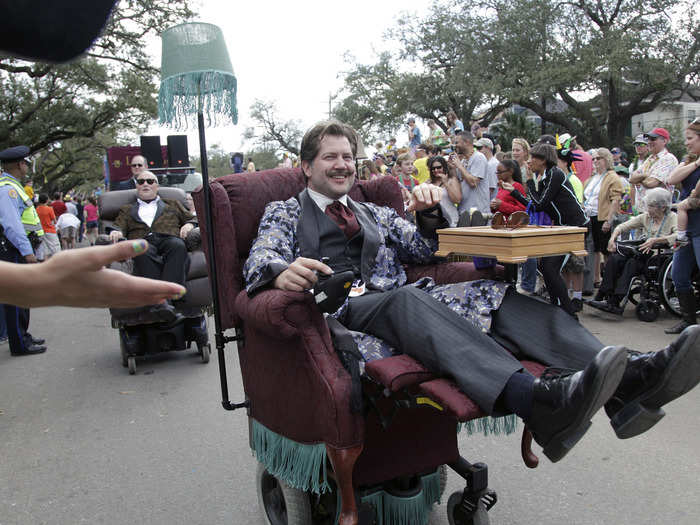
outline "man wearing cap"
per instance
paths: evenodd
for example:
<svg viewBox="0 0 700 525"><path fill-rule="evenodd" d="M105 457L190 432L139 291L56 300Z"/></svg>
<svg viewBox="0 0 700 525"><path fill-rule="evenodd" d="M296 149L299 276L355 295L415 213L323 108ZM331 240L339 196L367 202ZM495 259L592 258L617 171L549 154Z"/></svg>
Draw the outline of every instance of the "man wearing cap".
<svg viewBox="0 0 700 525"><path fill-rule="evenodd" d="M416 171L414 176L421 184L430 181L430 174L427 163L428 163L429 153L433 148L428 144L421 143L416 149L415 155L416 159L413 163Z"/></svg>
<svg viewBox="0 0 700 525"><path fill-rule="evenodd" d="M633 172L630 172L629 182L635 186L635 201L638 205L638 211L645 212L644 199L647 189L661 186L669 190L666 180L671 171L678 165L678 161L675 156L666 149L666 145L670 139L670 135L666 129L658 127L643 135L648 142L649 155L640 167Z"/></svg>
<svg viewBox="0 0 700 525"><path fill-rule="evenodd" d="M648 156L649 154L648 140L645 138L644 134L639 134L635 137L633 145L635 149L636 156L630 164L628 168L630 173L632 173L640 168Z"/></svg>
<svg viewBox="0 0 700 525"><path fill-rule="evenodd" d="M0 223L4 229L0 241L0 259L11 263L37 263L33 248L41 242L43 232L40 220L32 201L26 193L23 185L28 169L28 163L24 158L31 152L27 146L16 146L0 152L0 160L2 164L2 174L0 178ZM43 353L46 349L43 339L35 339L28 333L29 317L29 309L7 304L3 306L7 323L9 343L11 354L15 356Z"/></svg>
<svg viewBox="0 0 700 525"><path fill-rule="evenodd" d="M614 166L619 166L628 167L629 164L626 159L626 154L618 147L614 147L611 151L613 158L613 162Z"/></svg>
<svg viewBox="0 0 700 525"><path fill-rule="evenodd" d="M487 169L490 195L490 199L493 200L496 196L498 192L498 178L496 173L499 162L495 157L493 153L494 147L493 140L483 136L474 143L474 147L486 157L487 161Z"/></svg>

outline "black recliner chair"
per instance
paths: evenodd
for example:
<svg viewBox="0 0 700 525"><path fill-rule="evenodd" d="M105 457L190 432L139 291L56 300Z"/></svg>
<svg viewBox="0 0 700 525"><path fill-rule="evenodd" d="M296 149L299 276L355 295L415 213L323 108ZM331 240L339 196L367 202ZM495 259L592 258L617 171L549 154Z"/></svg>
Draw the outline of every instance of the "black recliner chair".
<svg viewBox="0 0 700 525"><path fill-rule="evenodd" d="M136 358L162 352L189 349L194 341L203 363L209 362L211 350L204 312L212 303L206 260L202 251L198 228L195 228L186 239L189 255L186 283L187 293L182 301L175 302L176 311L184 317L184 321L173 326L167 326L159 316L149 311L149 307L135 308L111 308L112 326L119 330L122 364L129 369L130 375L136 372ZM137 196L136 190L108 191L99 197L100 231L101 235L97 243L109 243L108 235L111 230L121 207L134 202ZM159 195L163 198L177 200L185 204L186 193L178 188L166 188L159 188ZM112 264L111 268L132 273L134 263L130 260Z"/></svg>

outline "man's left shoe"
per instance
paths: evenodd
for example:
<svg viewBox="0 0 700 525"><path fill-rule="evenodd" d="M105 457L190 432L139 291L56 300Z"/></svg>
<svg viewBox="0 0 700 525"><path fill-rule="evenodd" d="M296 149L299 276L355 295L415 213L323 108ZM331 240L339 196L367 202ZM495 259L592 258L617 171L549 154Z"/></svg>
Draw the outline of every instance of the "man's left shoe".
<svg viewBox="0 0 700 525"><path fill-rule="evenodd" d="M680 336L665 349L649 353L629 352L624 376L617 390L604 407L617 436L621 439L631 438L648 430L664 417L665 413L661 407L691 390L700 382L700 325L693 325L682 332Z"/></svg>
<svg viewBox="0 0 700 525"><path fill-rule="evenodd" d="M571 304L573 312L576 313L582 311L583 307L583 303L582 299L576 298L572 298L571 300Z"/></svg>
<svg viewBox="0 0 700 525"><path fill-rule="evenodd" d="M526 423L534 438L543 448L544 454L553 462L560 461L583 436L591 425L591 418L609 399L617 389L625 370L627 355L627 349L623 347L604 347L582 371L576 372L551 368L546 370L540 378L536 379L534 384L532 412Z"/></svg>

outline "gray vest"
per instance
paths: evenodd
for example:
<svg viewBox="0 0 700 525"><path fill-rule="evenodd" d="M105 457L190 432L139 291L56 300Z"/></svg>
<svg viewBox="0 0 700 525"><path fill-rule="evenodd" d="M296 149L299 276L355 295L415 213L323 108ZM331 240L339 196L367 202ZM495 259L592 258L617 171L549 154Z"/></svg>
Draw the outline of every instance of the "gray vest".
<svg viewBox="0 0 700 525"><path fill-rule="evenodd" d="M318 225L319 239L319 254L321 258L327 257L329 260L328 265L336 272L348 270L352 270L357 278L360 278L361 274L360 270L363 241L363 234L362 229L349 240L337 224L316 206L314 205L311 209Z"/></svg>

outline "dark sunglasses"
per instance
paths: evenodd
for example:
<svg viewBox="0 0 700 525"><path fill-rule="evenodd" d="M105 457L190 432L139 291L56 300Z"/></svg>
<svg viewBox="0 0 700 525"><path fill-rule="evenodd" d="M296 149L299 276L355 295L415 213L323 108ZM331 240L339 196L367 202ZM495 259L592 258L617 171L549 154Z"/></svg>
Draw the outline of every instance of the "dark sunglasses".
<svg viewBox="0 0 700 525"><path fill-rule="evenodd" d="M441 165L430 166L430 171L434 171L439 170L444 171L443 166Z"/></svg>
<svg viewBox="0 0 700 525"><path fill-rule="evenodd" d="M595 161L599 160L603 160L603 158L601 157L593 157L592 160Z"/></svg>
<svg viewBox="0 0 700 525"><path fill-rule="evenodd" d="M659 139L661 137L648 137L646 138L650 141L655 141Z"/></svg>
<svg viewBox="0 0 700 525"><path fill-rule="evenodd" d="M150 185L156 184L158 182L157 179L151 178L147 178L149 179L136 179L136 183L139 185L144 185L142 184L147 183Z"/></svg>
<svg viewBox="0 0 700 525"><path fill-rule="evenodd" d="M130 167L143 167L143 164L139 163L135 163L130 165L132 166Z"/></svg>
<svg viewBox="0 0 700 525"><path fill-rule="evenodd" d="M496 173L498 174L507 173L511 170L498 170L497 168Z"/></svg>

